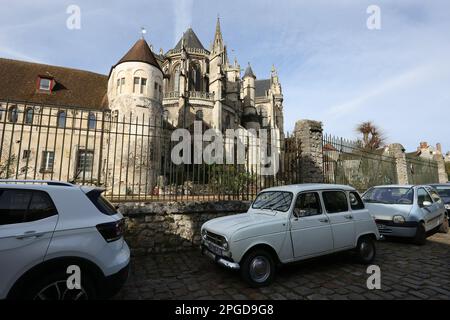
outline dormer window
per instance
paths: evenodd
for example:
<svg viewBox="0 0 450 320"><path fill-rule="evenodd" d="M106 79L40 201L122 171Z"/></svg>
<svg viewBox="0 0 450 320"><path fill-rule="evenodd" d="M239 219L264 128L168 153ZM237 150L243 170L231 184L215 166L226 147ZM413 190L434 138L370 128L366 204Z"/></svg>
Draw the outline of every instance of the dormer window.
<svg viewBox="0 0 450 320"><path fill-rule="evenodd" d="M54 81L52 78L45 77L39 76L38 79L38 90L42 92L51 92L53 87Z"/></svg>

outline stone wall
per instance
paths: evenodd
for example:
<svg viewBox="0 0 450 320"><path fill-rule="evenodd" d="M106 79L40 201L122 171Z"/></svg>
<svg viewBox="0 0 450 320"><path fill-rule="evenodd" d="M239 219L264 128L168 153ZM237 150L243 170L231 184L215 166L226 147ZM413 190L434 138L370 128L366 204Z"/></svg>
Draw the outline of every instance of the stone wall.
<svg viewBox="0 0 450 320"><path fill-rule="evenodd" d="M242 213L248 210L250 203L239 201L222 201L220 202L167 202L137 203L124 203L119 205L119 211L123 213L126 219L127 229L125 238L132 251L132 255L143 255L149 253L173 252L183 250L190 248L198 247L201 239L200 230L202 224L211 219L227 215Z"/></svg>

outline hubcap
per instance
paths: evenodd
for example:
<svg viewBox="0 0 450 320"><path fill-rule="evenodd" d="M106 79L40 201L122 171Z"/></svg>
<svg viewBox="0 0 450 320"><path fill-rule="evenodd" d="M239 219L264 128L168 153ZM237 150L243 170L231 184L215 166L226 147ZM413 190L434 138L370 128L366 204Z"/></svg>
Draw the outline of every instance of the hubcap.
<svg viewBox="0 0 450 320"><path fill-rule="evenodd" d="M360 252L362 257L366 259L371 259L373 254L373 248L371 244L367 242L362 242L360 246Z"/></svg>
<svg viewBox="0 0 450 320"><path fill-rule="evenodd" d="M36 295L33 300L88 300L88 296L84 288L78 289L69 289L65 280L59 280L61 281L56 281L50 284L39 291Z"/></svg>
<svg viewBox="0 0 450 320"><path fill-rule="evenodd" d="M261 283L265 281L269 278L270 274L270 263L268 259L266 257L262 256L257 256L251 261L250 266L250 275L252 280L258 283Z"/></svg>

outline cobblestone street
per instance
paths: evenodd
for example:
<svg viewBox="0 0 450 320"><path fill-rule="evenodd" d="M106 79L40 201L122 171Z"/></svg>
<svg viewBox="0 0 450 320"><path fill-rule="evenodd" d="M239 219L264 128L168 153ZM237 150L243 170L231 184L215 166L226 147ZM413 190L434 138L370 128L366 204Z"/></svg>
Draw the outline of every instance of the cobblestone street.
<svg viewBox="0 0 450 320"><path fill-rule="evenodd" d="M383 241L377 243L377 256L375 263L381 267L381 290L368 290L366 286L367 275L366 267L355 263L349 254L344 253L294 265L285 266L279 269L274 283L268 287L256 289L248 288L240 278L239 273L226 270L216 265L196 251L188 251L181 253L160 254L132 259L131 273L127 283L115 299L321 299L450 299L450 234L437 234L427 240L426 246L416 246L407 242L395 241Z"/></svg>

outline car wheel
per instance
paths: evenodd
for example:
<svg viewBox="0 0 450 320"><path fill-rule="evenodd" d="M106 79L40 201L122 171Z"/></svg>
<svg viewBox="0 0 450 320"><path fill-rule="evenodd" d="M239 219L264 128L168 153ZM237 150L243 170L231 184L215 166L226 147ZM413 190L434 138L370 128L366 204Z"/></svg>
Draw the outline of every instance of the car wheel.
<svg viewBox="0 0 450 320"><path fill-rule="evenodd" d="M275 265L274 260L271 254L267 251L263 249L258 249L249 253L244 259L241 265L241 274L243 278L250 286L255 287L260 287L269 285L273 280L275 273Z"/></svg>
<svg viewBox="0 0 450 320"><path fill-rule="evenodd" d="M67 283L68 275L65 273L56 273L54 274L50 274L34 282L29 286L25 286L24 290L25 292L21 298L28 300L71 300L75 301L90 300L94 300L97 296L94 284L87 275L83 274L81 280L81 289L68 289Z"/></svg>
<svg viewBox="0 0 450 320"><path fill-rule="evenodd" d="M375 243L372 237L366 236L365 237L361 237L358 241L358 242L357 246L355 250L358 258L358 261L363 264L368 264L372 263L375 258L376 254L376 250Z"/></svg>
<svg viewBox="0 0 450 320"><path fill-rule="evenodd" d="M417 226L416 233L415 237L413 239L413 243L417 245L424 245L426 241L426 232L424 223L422 222Z"/></svg>
<svg viewBox="0 0 450 320"><path fill-rule="evenodd" d="M444 234L448 233L449 227L449 221L447 215L446 217L445 215L444 220L439 229L439 233L444 233Z"/></svg>

